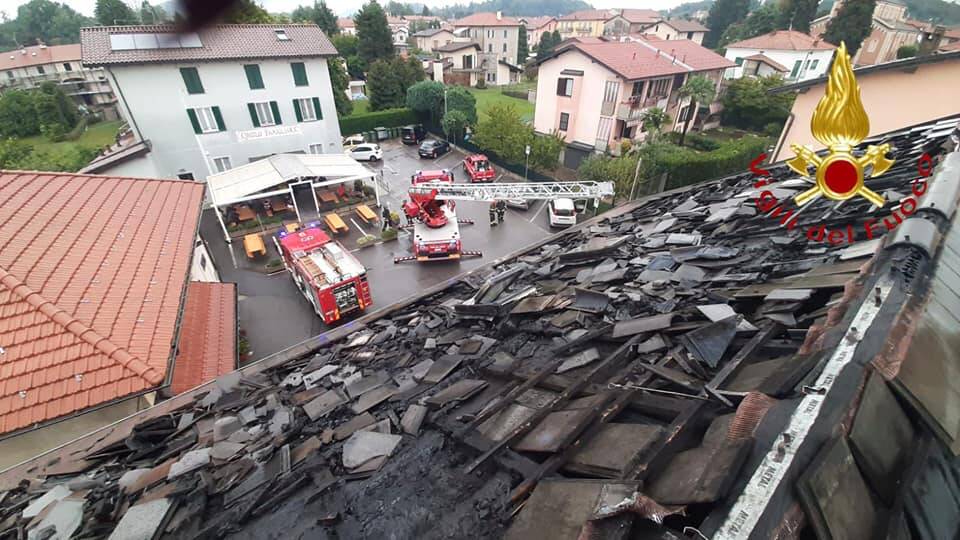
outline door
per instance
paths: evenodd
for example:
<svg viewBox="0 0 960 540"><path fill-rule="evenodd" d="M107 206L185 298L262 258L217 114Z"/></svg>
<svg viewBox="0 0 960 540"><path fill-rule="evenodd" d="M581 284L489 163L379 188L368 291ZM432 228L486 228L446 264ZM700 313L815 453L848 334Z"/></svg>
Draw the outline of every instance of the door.
<svg viewBox="0 0 960 540"><path fill-rule="evenodd" d="M319 218L318 204L311 180L303 182L291 183L289 187L291 195L298 218L301 223L306 223L320 219Z"/></svg>

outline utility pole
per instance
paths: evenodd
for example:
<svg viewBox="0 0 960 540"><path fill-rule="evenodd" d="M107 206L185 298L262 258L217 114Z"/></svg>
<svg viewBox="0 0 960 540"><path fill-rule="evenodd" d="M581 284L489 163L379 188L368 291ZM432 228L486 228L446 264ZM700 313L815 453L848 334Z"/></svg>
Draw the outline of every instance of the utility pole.
<svg viewBox="0 0 960 540"><path fill-rule="evenodd" d="M526 145L525 148L525 169L524 180L527 181L528 177L528 173L529 157L531 150L531 149L530 145Z"/></svg>
<svg viewBox="0 0 960 540"><path fill-rule="evenodd" d="M638 159L632 184L629 199L632 200L634 199L634 193L638 179L640 167L642 160L638 155Z"/></svg>

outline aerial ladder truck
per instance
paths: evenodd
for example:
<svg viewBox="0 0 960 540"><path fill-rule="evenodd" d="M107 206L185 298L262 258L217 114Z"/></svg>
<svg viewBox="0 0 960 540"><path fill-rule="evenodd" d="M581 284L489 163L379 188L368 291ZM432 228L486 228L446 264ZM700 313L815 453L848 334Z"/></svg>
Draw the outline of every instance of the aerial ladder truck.
<svg viewBox="0 0 960 540"><path fill-rule="evenodd" d="M575 199L598 199L614 196L613 182L565 182L479 183L473 184L453 183L452 175L448 177L438 172L423 171L415 174L409 192L410 198L402 210L413 223L413 255L394 258L395 263L410 261L424 261L444 259L457 259L467 256L483 256L480 251L463 251L458 224L471 222L457 219L454 209L454 201L536 200Z"/></svg>

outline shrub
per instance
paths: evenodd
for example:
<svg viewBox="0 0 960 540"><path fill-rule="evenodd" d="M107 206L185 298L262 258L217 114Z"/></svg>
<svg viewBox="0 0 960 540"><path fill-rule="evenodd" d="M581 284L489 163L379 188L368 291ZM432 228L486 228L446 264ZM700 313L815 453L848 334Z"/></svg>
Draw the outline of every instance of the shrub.
<svg viewBox="0 0 960 540"><path fill-rule="evenodd" d="M400 109L392 109L344 117L339 119L341 133L346 134L350 134L373 130L378 127L384 127L389 128L402 126L418 122L416 115L412 110L405 108Z"/></svg>
<svg viewBox="0 0 960 540"><path fill-rule="evenodd" d="M50 124L43 124L40 129L42 135L50 141L53 142L60 142L64 140L66 132L64 125L60 123L54 123Z"/></svg>
<svg viewBox="0 0 960 540"><path fill-rule="evenodd" d="M395 240L398 236L398 232L396 228L390 227L381 233L382 240L387 241Z"/></svg>
<svg viewBox="0 0 960 540"><path fill-rule="evenodd" d="M486 83L484 79L479 79L476 84L474 88L481 89L486 89Z"/></svg>
<svg viewBox="0 0 960 540"><path fill-rule="evenodd" d="M765 125L763 130L766 135L773 137L779 137L783 128L783 124L772 122Z"/></svg>
<svg viewBox="0 0 960 540"><path fill-rule="evenodd" d="M715 150L721 147L721 143L700 134L688 132L685 138L684 146L698 150L707 152ZM679 144L681 132L671 132L665 135L670 142L675 144Z"/></svg>
<svg viewBox="0 0 960 540"><path fill-rule="evenodd" d="M632 149L633 145L630 139L625 138L621 140L620 148L621 146L621 154L624 155L628 153Z"/></svg>
<svg viewBox="0 0 960 540"><path fill-rule="evenodd" d="M370 234L363 236L356 241L357 247L368 247L374 245L377 240L376 236Z"/></svg>

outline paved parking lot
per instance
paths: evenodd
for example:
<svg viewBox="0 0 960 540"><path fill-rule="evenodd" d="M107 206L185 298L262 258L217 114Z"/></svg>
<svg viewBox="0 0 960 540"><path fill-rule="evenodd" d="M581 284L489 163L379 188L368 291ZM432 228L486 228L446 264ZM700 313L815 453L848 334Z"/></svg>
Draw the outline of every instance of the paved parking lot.
<svg viewBox="0 0 960 540"><path fill-rule="evenodd" d="M343 216L352 230L349 234L338 239L346 248L351 250L366 267L376 309L417 294L424 289L458 275L537 241L552 233L548 225L544 202L537 201L528 211L509 209L503 226L489 227L486 202L458 201L457 217L473 219L476 224L461 226L463 249L483 251L483 257L454 261L393 263L393 257L411 254L410 234L402 231L397 240L357 251L355 242L365 231L375 233L377 225L367 225L355 217ZM253 351L252 360L261 358L325 331L327 326L313 312L285 271L268 275L243 268L247 265L241 241L226 244L212 211L205 211L201 223L201 232L220 271L222 280L237 283L240 297L239 309L240 327L246 332ZM384 141L384 160L370 167L381 171L390 192L384 194L383 200L391 210L400 213L401 202L406 197L411 175L418 169L452 168L458 183L465 180L461 163L465 156L455 150L435 160L419 160L415 146L405 146L397 141ZM267 242L270 258L278 257L271 242ZM501 181L517 181L505 176Z"/></svg>

